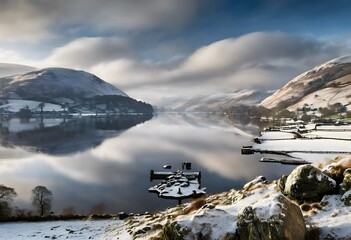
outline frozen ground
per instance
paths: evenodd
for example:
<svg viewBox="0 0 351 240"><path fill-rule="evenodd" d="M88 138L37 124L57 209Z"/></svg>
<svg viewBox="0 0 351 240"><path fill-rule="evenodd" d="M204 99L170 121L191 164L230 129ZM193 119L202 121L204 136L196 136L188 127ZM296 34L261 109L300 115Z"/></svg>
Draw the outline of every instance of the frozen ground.
<svg viewBox="0 0 351 240"><path fill-rule="evenodd" d="M117 220L86 220L84 221L78 220L74 221L59 221L37 222L29 222L7 223L0 223L0 240L13 240L36 239L79 239L83 240L92 239L99 239L105 233L110 231L123 223L123 221Z"/></svg>
<svg viewBox="0 0 351 240"><path fill-rule="evenodd" d="M312 130L305 133L298 133L304 138L295 138L298 136L292 132L271 131L261 132L259 138L262 142L253 144L253 149L257 151L287 152L289 156L296 158L302 159L306 161L313 162L322 160L333 159L338 156L349 156L351 153L351 135L350 126L325 126L321 127L318 127L317 130Z"/></svg>

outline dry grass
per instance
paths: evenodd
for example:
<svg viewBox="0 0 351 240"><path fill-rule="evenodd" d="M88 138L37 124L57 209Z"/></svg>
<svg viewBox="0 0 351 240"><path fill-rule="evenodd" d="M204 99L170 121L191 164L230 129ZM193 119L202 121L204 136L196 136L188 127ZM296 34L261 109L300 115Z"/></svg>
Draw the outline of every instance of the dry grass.
<svg viewBox="0 0 351 240"><path fill-rule="evenodd" d="M319 203L312 203L311 206L312 209L322 210L323 208L323 206Z"/></svg>
<svg viewBox="0 0 351 240"><path fill-rule="evenodd" d="M199 209L206 204L206 197L201 197L197 199L192 202L186 207L185 207L181 213L181 215L186 215L190 213Z"/></svg>
<svg viewBox="0 0 351 240"><path fill-rule="evenodd" d="M309 204L305 203L300 206L300 207L302 211L307 212L311 210L311 206Z"/></svg>

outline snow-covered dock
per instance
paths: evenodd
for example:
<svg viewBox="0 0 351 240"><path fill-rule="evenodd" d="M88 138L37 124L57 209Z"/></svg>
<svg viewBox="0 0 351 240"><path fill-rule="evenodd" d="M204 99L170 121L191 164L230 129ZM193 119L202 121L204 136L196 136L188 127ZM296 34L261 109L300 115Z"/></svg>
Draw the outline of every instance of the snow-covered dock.
<svg viewBox="0 0 351 240"><path fill-rule="evenodd" d="M184 171L184 163L183 165L183 170L178 170L173 172L169 171L165 172L156 172L153 170L150 171L150 181L157 180L163 180L162 182L154 186L149 188L149 192L153 193L157 193L159 197L167 199L177 199L180 205L181 200L189 198L195 198L201 196L205 194L205 188L201 188L201 172L199 171L196 172L192 171ZM192 165L188 163L186 169L190 170Z"/></svg>

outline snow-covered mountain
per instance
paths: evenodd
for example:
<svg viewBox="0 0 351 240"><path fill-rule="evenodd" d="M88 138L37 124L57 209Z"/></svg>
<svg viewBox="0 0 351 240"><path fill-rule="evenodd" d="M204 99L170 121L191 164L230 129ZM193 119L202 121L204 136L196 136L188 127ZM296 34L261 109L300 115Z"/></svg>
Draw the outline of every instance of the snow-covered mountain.
<svg viewBox="0 0 351 240"><path fill-rule="evenodd" d="M225 93L221 93L209 95L195 96L196 97L186 98L172 99L169 101L165 101L164 104L166 110L177 111L219 111L230 107L234 105L253 105L257 104L272 93L255 90L238 90L233 92Z"/></svg>
<svg viewBox="0 0 351 240"><path fill-rule="evenodd" d="M55 99L66 98L72 100L77 97L85 98L102 95L114 95L127 96L126 94L117 88L92 74L86 72L63 68L48 68L30 72L23 74L6 77L0 79L0 84L1 88L0 93L0 97L11 99Z"/></svg>
<svg viewBox="0 0 351 240"><path fill-rule="evenodd" d="M28 72L37 70L36 69L36 68L29 66L16 64L4 63L0 63L0 78L3 77L10 76L18 74L22 74Z"/></svg>
<svg viewBox="0 0 351 240"><path fill-rule="evenodd" d="M116 87L106 82L94 75L87 72L64 68L46 68L21 74L0 78L0 98L6 100L29 100L57 104L62 106L66 104L80 111L104 111L108 110L112 111L133 112L145 112L141 109L145 107L152 111L152 107L147 104L139 102L129 97L122 91Z"/></svg>
<svg viewBox="0 0 351 240"><path fill-rule="evenodd" d="M316 108L323 107L327 107L338 102L344 105L351 103L351 55L334 59L316 67L298 76L289 82L284 86L278 90L272 95L261 102L260 105L267 108L272 108L276 107L281 108L286 108L289 110L295 110L302 107L305 104L312 105Z"/></svg>

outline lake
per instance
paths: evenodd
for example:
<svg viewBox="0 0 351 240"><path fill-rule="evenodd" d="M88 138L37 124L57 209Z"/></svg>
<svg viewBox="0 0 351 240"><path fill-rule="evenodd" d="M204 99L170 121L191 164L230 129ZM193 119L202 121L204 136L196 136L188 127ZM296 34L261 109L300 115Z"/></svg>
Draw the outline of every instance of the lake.
<svg viewBox="0 0 351 240"><path fill-rule="evenodd" d="M27 120L13 119L1 121L0 174L0 184L15 188L18 195L12 205L31 210L31 190L38 185L44 185L53 192L53 211L59 215L65 207L74 207L78 213L88 213L94 205L103 204L108 212L116 213L121 211L139 213L150 212L177 205L177 201L160 199L157 195L148 192L148 188L158 183L157 181L150 182L149 177L150 169L163 171L162 166L166 164L171 165L173 170L181 168L181 162L191 162L193 170L202 172L202 186L207 188L206 193L218 193L234 188L239 189L248 181L259 175L265 176L271 180L279 178L283 174L288 173L295 167L277 164L259 163L260 155L241 155L240 150L243 145L248 145L259 132L258 127L231 122L226 116L213 114L195 114L164 113L154 116L122 116L118 118L97 118L91 117L72 119L33 119Z"/></svg>

